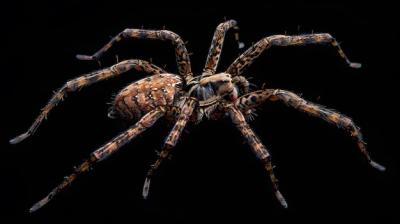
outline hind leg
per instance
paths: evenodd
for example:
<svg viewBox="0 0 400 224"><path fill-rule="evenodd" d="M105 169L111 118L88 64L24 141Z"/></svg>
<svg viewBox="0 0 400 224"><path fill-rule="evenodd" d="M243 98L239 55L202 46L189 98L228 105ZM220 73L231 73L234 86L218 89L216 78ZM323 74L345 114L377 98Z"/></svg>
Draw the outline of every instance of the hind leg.
<svg viewBox="0 0 400 224"><path fill-rule="evenodd" d="M147 173L143 188L142 195L145 199L147 198L149 191L151 179L161 164L168 156L172 149L177 143L178 139L180 138L181 134L190 118L198 100L193 99L189 99L185 104L182 109L181 113L179 116L177 121L168 136L160 153L159 157L156 161L150 168Z"/></svg>
<svg viewBox="0 0 400 224"><path fill-rule="evenodd" d="M32 206L29 211L32 213L39 209L48 203L55 196L71 184L80 174L88 172L92 167L95 164L105 159L112 154L116 152L124 145L130 141L141 133L145 130L151 127L164 113L162 110L154 110L142 117L143 118L126 131L121 134L113 139L109 142L98 149L91 154L89 159L83 162L80 166L76 167L71 175L65 177L63 181L56 187L44 198Z"/></svg>
<svg viewBox="0 0 400 224"><path fill-rule="evenodd" d="M340 113L322 106L305 100L292 92L284 90L274 89L266 89L249 93L237 99L235 106L242 111L246 111L247 110L255 107L267 101L279 101L283 102L288 106L292 107L299 111L306 113L312 116L320 118L336 126L341 129L345 130L351 137L357 141L358 148L370 164L373 167L381 171L385 170L386 168L372 160L368 152L360 130L353 121L352 119Z"/></svg>

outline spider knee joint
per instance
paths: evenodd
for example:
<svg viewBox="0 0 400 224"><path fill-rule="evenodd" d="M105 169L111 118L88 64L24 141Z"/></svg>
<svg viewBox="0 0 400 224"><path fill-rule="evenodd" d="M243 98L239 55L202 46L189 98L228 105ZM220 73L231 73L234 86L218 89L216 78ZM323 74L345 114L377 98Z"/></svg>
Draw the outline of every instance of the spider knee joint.
<svg viewBox="0 0 400 224"><path fill-rule="evenodd" d="M123 30L119 35L122 37L128 37L130 35L131 31L131 29L127 28Z"/></svg>

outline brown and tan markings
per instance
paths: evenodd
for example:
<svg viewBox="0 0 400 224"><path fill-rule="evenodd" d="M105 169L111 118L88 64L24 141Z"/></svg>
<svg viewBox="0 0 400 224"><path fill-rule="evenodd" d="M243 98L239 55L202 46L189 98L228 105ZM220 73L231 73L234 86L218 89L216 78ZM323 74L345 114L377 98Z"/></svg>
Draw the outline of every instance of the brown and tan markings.
<svg viewBox="0 0 400 224"><path fill-rule="evenodd" d="M246 121L243 115L235 106L232 105L227 108L232 121L236 126L243 136L247 141L249 145L257 157L261 160L265 167L265 168L269 174L270 178L272 184L277 198L283 207L287 207L288 206L286 201L280 192L278 188L278 180L275 175L273 171L273 166L271 162L271 157L268 151L261 141L250 127Z"/></svg>
<svg viewBox="0 0 400 224"><path fill-rule="evenodd" d="M233 75L240 75L246 68L252 64L254 60L260 56L264 51L273 46L298 46L312 44L330 44L337 49L339 54L351 68L360 68L362 64L351 62L344 53L336 40L330 34L326 33L322 33L320 34L310 34L294 36L276 35L266 37L257 42L236 59L228 68L226 72Z"/></svg>
<svg viewBox="0 0 400 224"><path fill-rule="evenodd" d="M166 41L170 41L174 45L175 49L176 62L177 62L179 73L186 82L189 82L193 77L189 55L184 42L179 35L171 31L165 30L156 30L134 29L125 29L99 50L91 56L85 55L77 55L77 58L81 60L97 60L116 43L124 39L132 38L133 39L145 39Z"/></svg>
<svg viewBox="0 0 400 224"><path fill-rule="evenodd" d="M229 20L229 21L222 23L218 25L215 31L206 61L205 66L203 70L203 76L205 76L215 74L218 65L219 59L224 41L225 35L228 30L232 28L236 28L236 30L238 29L236 25L237 24L235 20ZM235 34L236 41L240 41L239 40L238 34Z"/></svg>
<svg viewBox="0 0 400 224"><path fill-rule="evenodd" d="M176 145L178 140L180 136L191 116L195 107L196 107L197 101L195 98L192 98L187 100L182 108L181 112L173 128L170 132L159 155L159 157L156 161L150 168L147 174L143 188L142 194L144 198L147 198L149 191L151 178L154 174L154 172L158 169L162 162L162 161L166 159L171 151L172 148Z"/></svg>
<svg viewBox="0 0 400 224"><path fill-rule="evenodd" d="M128 85L119 92L114 99L108 115L111 118L119 118L137 121L133 126L91 153L90 157L79 166L45 197L30 208L30 212L34 212L42 207L69 185L82 173L88 172L97 163L107 158L144 131L150 128L159 118L163 117L175 124L166 139L158 158L148 171L143 187L142 194L144 198L148 197L151 179L162 163L168 156L180 138L183 130L190 123L196 124L206 119L219 119L228 116L264 166L269 175L276 197L283 207L288 207L287 202L279 190L278 181L274 173L270 153L246 121L252 118L252 111L262 104L269 101L279 101L299 111L324 120L346 131L350 136L356 140L359 149L370 165L380 171L385 171L384 167L373 161L368 153L359 128L354 123L352 119L338 112L310 102L289 91L276 89L263 89L250 92L248 79L242 74L248 66L266 50L272 46L295 46L311 44L330 44L338 50L339 54L351 68L360 68L361 64L350 62L335 39L329 34L311 34L294 36L278 35L266 37L254 44L234 61L225 72L217 72L218 63L226 33L230 29L238 30L236 21L230 20L218 25L213 37L211 45L202 74L196 76L192 74L190 61L188 52L182 39L176 34L170 31L162 30L126 29L115 37L92 56L78 55L78 59L87 60L98 60L110 47L124 38L162 40L171 42L175 47L175 52L179 74L172 74L148 62L136 59L123 61L110 67L81 76L67 82L56 92L27 131L11 140L12 145L20 142L33 134L52 109L70 93L90 85L119 75L130 70L135 70L149 75ZM240 49L243 44L239 41L237 31L235 37Z"/></svg>
<svg viewBox="0 0 400 224"><path fill-rule="evenodd" d="M61 101L67 96L67 93L74 92L82 88L103 80L116 76L133 69L139 71L143 71L151 75L156 74L165 73L165 71L157 66L153 65L146 61L140 60L127 60L119 63L108 68L102 69L79 77L67 82L57 91L54 94L46 106L42 108L41 112L37 118L28 130L24 133L11 140L10 143L15 144L25 139L33 134L44 119L46 119L50 111Z"/></svg>
<svg viewBox="0 0 400 224"><path fill-rule="evenodd" d="M143 116L142 119L126 131L122 133L118 136L113 139L108 143L104 145L95 151L91 154L89 159L85 161L79 166L76 168L72 174L64 178L64 181L55 188L44 198L38 202L30 208L30 212L33 212L40 208L53 198L54 196L66 187L70 185L76 178L80 173L88 172L93 165L98 162L103 160L115 152L121 147L137 136L145 130L151 127L159 118L163 116L164 112L160 109L156 109Z"/></svg>

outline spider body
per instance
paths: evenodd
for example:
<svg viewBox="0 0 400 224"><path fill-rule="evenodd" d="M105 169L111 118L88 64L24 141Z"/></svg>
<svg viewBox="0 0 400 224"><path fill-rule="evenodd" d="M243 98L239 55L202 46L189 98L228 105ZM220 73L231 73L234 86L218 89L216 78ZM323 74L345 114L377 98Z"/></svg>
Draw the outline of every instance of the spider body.
<svg viewBox="0 0 400 224"><path fill-rule="evenodd" d="M108 116L112 118L122 118L128 120L137 120L135 124L90 154L89 158L80 165L45 197L30 208L30 212L34 212L46 204L56 195L68 186L81 174L87 172L97 163L103 160L117 151L124 145L149 128L160 118L164 117L174 122L174 126L167 137L158 158L147 173L142 192L144 199L148 196L151 178L176 144L188 122L197 123L206 119L220 119L224 117L230 118L235 127L247 142L251 149L261 162L268 173L277 199L283 207L287 207L286 201L280 192L278 186L278 181L274 173L270 154L265 146L251 128L247 121L251 117L254 109L264 103L278 101L294 109L330 123L343 130L356 141L359 149L371 166L381 171L386 169L372 160L368 153L360 131L352 119L336 111L308 101L287 90L263 88L255 91L250 91L248 80L243 73L248 66L266 50L273 46L294 46L314 44L329 44L337 50L341 58L352 68L361 68L360 64L349 61L337 42L331 35L326 33L291 36L281 35L275 35L266 37L257 42L242 54L223 72L217 73L216 71L226 32L231 29L236 30L235 37L240 49L245 45L238 40L236 21L230 20L219 24L214 34L203 72L198 76L193 76L188 52L182 39L176 34L167 30L126 29L117 35L107 44L92 56L82 55L76 55L79 60L97 60L112 46L123 39L150 39L170 42L175 48L175 53L179 74L172 74L146 61L136 59L123 61L110 67L99 70L79 77L69 81L56 92L27 131L11 140L10 144L15 144L31 136L53 108L69 93L74 92L82 88L107 79L118 76L131 70L146 72L148 76L127 86L116 95L109 112Z"/></svg>
<svg viewBox="0 0 400 224"><path fill-rule="evenodd" d="M129 120L133 119L138 120L145 114L157 108L163 108L167 111L173 112L175 111L179 112L179 109L182 102L182 80L179 76L172 74L165 73L163 74L154 75L140 80L129 85L119 92L116 96L109 114L109 117L114 118L118 117ZM166 113L169 114L174 115L174 113Z"/></svg>

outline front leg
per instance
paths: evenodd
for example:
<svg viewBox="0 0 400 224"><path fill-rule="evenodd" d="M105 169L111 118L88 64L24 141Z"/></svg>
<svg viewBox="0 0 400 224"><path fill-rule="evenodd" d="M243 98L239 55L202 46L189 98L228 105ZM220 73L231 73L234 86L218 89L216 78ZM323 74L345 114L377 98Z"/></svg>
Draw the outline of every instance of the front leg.
<svg viewBox="0 0 400 224"><path fill-rule="evenodd" d="M255 59L259 57L263 52L272 46L299 46L311 44L330 44L337 49L339 54L350 67L355 68L360 68L362 64L351 62L344 53L338 43L334 37L327 33L322 33L320 34L311 34L292 36L279 35L275 35L263 38L252 46L236 59L228 68L225 72L234 75L240 75L243 71L245 69L253 63Z"/></svg>
<svg viewBox="0 0 400 224"><path fill-rule="evenodd" d="M224 42L225 35L228 30L232 28L236 31L235 36L235 40L238 42L239 48L243 47L243 43L239 42L239 36L238 32L237 32L239 28L235 25L238 23L234 20L230 20L225 22L218 25L214 33L214 34L209 51L203 72L205 77L206 76L213 75L216 71L221 53L223 44Z"/></svg>
<svg viewBox="0 0 400 224"><path fill-rule="evenodd" d="M265 168L269 172L270 179L274 189L276 198L278 199L280 203L284 208L288 207L286 200L280 192L278 186L278 180L275 175L273 171L273 166L271 162L271 157L268 151L261 141L250 127L246 121L242 113L232 105L227 108L232 121L245 139L246 139L251 148L256 155L262 162Z"/></svg>
<svg viewBox="0 0 400 224"><path fill-rule="evenodd" d="M175 49L176 60L179 72L180 75L184 78L187 84L192 78L191 65L189 55L184 42L180 36L175 33L171 31L165 30L155 30L133 29L126 29L113 38L113 39L94 54L90 56L86 55L77 55L76 57L80 60L97 60L107 51L115 44L123 39L129 39L127 38L138 39L148 39L155 40L170 41L174 45Z"/></svg>

